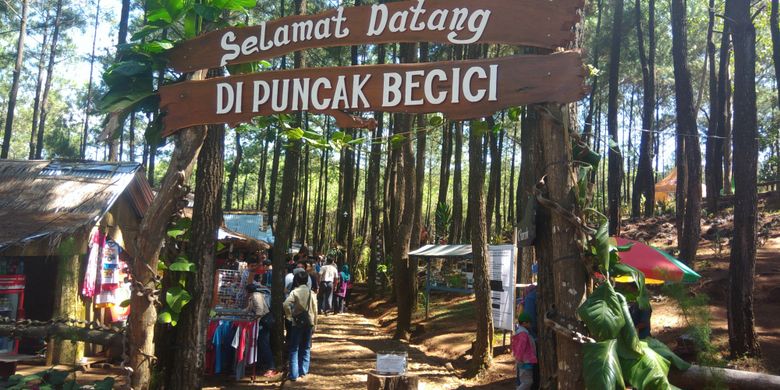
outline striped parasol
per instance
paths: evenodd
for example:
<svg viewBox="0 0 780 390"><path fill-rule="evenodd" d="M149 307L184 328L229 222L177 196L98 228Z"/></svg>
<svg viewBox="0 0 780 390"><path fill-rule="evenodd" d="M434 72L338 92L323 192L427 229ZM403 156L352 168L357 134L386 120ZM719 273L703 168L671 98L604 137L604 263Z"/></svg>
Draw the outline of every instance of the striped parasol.
<svg viewBox="0 0 780 390"><path fill-rule="evenodd" d="M665 282L675 282L692 283L697 281L702 277L685 264L664 251L640 242L623 238L614 237L612 238L617 246L631 246L629 250L625 251L619 253L621 262L634 267L644 273L645 277L645 282L649 284L661 284ZM631 277L622 277L618 282L630 282Z"/></svg>

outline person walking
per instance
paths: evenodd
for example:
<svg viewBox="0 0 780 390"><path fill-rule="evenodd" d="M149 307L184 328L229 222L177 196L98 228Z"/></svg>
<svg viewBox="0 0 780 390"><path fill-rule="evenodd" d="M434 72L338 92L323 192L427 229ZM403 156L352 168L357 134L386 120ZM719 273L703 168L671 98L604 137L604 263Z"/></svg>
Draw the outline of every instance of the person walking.
<svg viewBox="0 0 780 390"><path fill-rule="evenodd" d="M317 323L317 300L315 295L307 285L309 278L308 273L300 272L295 274L293 283L294 287L284 303L285 316L291 322L289 342L289 379L294 382L308 374L310 367L312 335Z"/></svg>
<svg viewBox="0 0 780 390"><path fill-rule="evenodd" d="M339 273L336 267L333 263L333 259L329 257L326 261L326 265L321 268L320 275L321 284L320 286L320 290L322 294L322 301L318 310L326 315L329 311L334 312L332 305L333 301L333 290L334 284L338 281Z"/></svg>
<svg viewBox="0 0 780 390"><path fill-rule="evenodd" d="M336 293L336 302L335 311L338 313L344 313L346 310L346 298L348 294L348 291L351 286L351 276L349 272L349 266L345 263L342 267L342 271L339 275L339 282Z"/></svg>
<svg viewBox="0 0 780 390"><path fill-rule="evenodd" d="M271 329L275 323L273 315L270 311L270 291L261 289L258 285L251 284L246 288L250 294L248 301L248 311L257 317L260 325L260 328L257 342L259 353L259 365L263 373L262 377L272 377L276 375L274 361L272 354L270 343L270 339Z"/></svg>

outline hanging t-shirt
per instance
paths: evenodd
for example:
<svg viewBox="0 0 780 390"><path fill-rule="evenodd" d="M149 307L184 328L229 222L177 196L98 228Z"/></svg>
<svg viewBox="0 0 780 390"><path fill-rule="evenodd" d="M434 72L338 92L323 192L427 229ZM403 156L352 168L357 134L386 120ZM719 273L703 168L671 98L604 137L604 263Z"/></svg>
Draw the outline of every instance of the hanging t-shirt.
<svg viewBox="0 0 780 390"><path fill-rule="evenodd" d="M89 248L90 246L82 290L82 295L87 298L92 298L97 294L98 290L97 284L99 277L98 273L99 263L101 256L101 250L105 241L105 236L96 229L90 238Z"/></svg>
<svg viewBox="0 0 780 390"><path fill-rule="evenodd" d="M120 273L122 264L119 259L119 254L121 250L118 244L111 240L106 240L102 253L99 280L99 290L95 300L96 307L110 307L118 304L116 291L124 280Z"/></svg>

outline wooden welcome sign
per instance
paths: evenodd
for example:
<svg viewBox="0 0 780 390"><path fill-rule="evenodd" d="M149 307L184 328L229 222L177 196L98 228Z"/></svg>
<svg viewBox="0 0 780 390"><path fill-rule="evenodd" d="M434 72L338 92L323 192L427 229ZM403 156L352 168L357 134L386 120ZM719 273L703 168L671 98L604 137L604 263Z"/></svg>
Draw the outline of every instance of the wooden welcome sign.
<svg viewBox="0 0 780 390"><path fill-rule="evenodd" d="M584 81L586 74L579 51L569 51L549 55L517 56L493 59L414 64L359 66L260 72L253 74L179 83L160 88L161 106L168 114L163 118L166 136L178 129L200 124L236 124L248 121L257 116L302 111L326 114L341 110L362 112L371 111L420 113L441 112L451 119L466 119L478 117L509 107L541 102L565 103L579 100L587 91Z"/></svg>
<svg viewBox="0 0 780 390"><path fill-rule="evenodd" d="M180 43L169 52L170 65L177 71L186 72L277 57L294 51L322 47L400 42L430 42L452 44L497 43L548 48L566 47L575 37L572 28L579 20L578 10L584 6L584 0L415 0L346 8L342 7L314 15L291 16L249 27L228 28L208 33L194 39Z"/></svg>

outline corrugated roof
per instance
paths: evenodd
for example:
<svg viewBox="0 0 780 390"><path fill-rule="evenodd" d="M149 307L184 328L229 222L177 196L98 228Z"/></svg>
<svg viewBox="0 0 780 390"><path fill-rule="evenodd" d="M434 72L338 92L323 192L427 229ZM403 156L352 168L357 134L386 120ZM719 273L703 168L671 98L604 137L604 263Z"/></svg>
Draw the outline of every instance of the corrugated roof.
<svg viewBox="0 0 780 390"><path fill-rule="evenodd" d="M472 253L472 245L426 245L413 251L409 252L409 256L427 258L465 257L470 257Z"/></svg>
<svg viewBox="0 0 780 390"><path fill-rule="evenodd" d="M235 213L225 213L223 217L225 225L231 231L242 234L249 237L272 244L274 243L274 237L270 225L265 231L261 230L263 223L263 215L259 213L253 214L249 214L243 213L239 214Z"/></svg>
<svg viewBox="0 0 780 390"><path fill-rule="evenodd" d="M61 236L72 234L81 229L90 228L103 217L125 190L130 189L128 195L138 216L142 216L152 199L151 190L143 175L139 173L141 165L137 163L114 163L83 161L32 161L0 160L0 222L0 250L9 247L23 245L31 241L46 237L56 242Z"/></svg>

